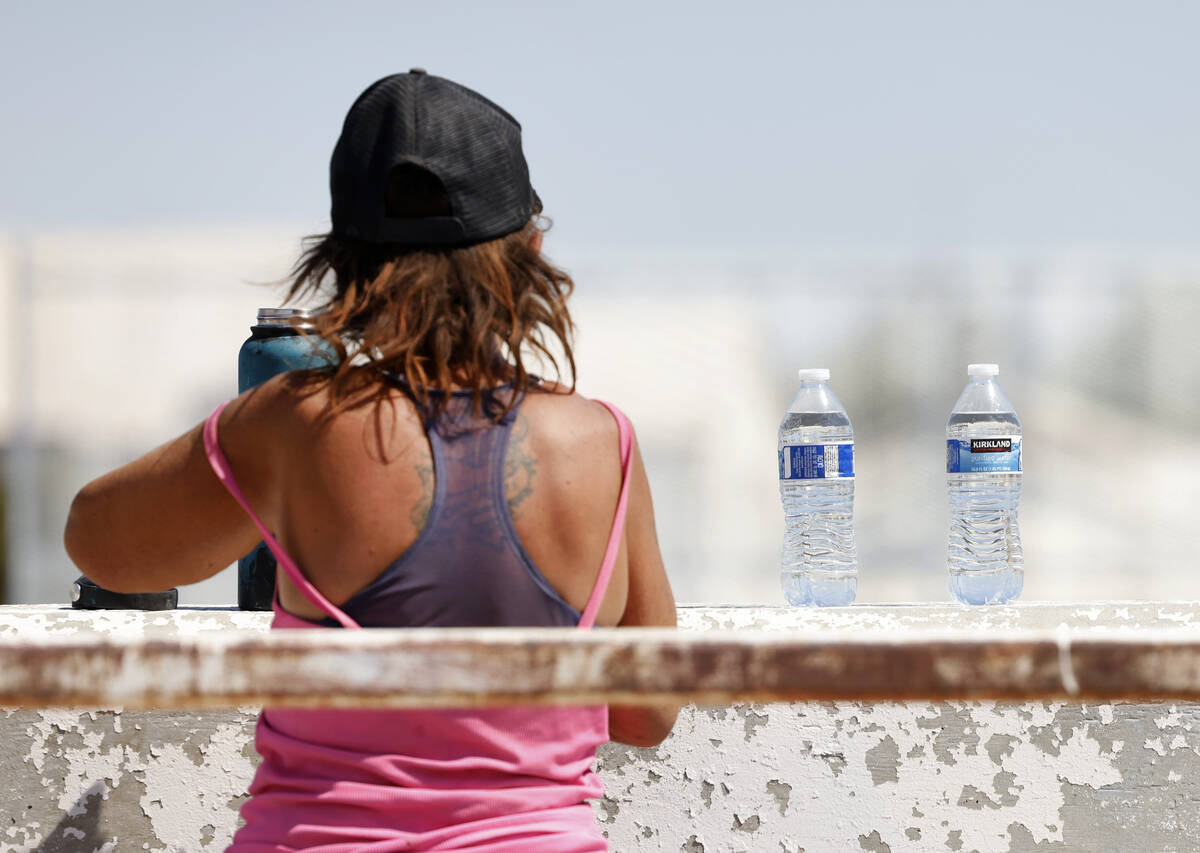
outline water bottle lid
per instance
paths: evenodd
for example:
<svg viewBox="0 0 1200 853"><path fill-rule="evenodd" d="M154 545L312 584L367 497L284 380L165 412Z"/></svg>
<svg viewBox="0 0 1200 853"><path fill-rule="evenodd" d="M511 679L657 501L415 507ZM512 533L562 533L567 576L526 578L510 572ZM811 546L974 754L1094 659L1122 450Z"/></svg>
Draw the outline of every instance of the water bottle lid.
<svg viewBox="0 0 1200 853"><path fill-rule="evenodd" d="M999 368L997 364L991 363L977 363L968 365L967 370L968 376L974 378L989 378L997 376L999 372Z"/></svg>
<svg viewBox="0 0 1200 853"><path fill-rule="evenodd" d="M257 315L257 325L264 326L290 326L309 329L313 328L312 320L319 315L318 311L311 309L289 308L259 308Z"/></svg>
<svg viewBox="0 0 1200 853"><path fill-rule="evenodd" d="M830 375L830 371L826 368L801 368L798 372L799 379L803 382L807 381L810 382L814 381L821 382L829 381Z"/></svg>

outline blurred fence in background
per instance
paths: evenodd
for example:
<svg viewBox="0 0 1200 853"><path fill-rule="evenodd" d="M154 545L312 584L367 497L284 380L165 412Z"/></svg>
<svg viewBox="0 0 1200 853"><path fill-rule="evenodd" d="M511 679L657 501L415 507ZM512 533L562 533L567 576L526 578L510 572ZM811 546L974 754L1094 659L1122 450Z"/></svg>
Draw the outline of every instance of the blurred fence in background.
<svg viewBox="0 0 1200 853"><path fill-rule="evenodd" d="M579 391L619 403L635 421L654 492L660 539L678 599L695 602L778 602L778 549L782 528L776 484L775 433L800 366L825 366L855 425L861 601L944 600L945 542L944 424L971 361L994 361L1025 426L1025 488L1021 516L1027 571L1024 599L1200 598L1200 577L1190 573L1200 473L1200 256L1103 252L897 254L820 252L780 257L557 253L551 239L547 250L575 275ZM236 354L258 307L278 304L279 291L250 285L283 277L298 247L296 231L142 231L11 237L0 243L0 316L7 318L0 350L0 437L5 447L6 595L9 602L65 602L74 572L59 543L69 499L84 481L190 427L236 389ZM236 581L227 573L181 593L181 602L200 604L233 602Z"/></svg>

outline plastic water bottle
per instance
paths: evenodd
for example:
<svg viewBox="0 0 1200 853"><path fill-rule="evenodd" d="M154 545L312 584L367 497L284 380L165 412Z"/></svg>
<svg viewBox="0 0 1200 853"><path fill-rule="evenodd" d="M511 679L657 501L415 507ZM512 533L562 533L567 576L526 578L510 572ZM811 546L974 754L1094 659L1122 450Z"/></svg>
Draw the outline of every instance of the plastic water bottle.
<svg viewBox="0 0 1200 853"><path fill-rule="evenodd" d="M280 373L295 369L310 369L327 367L337 364L337 350L327 341L315 335L305 335L301 332L313 329L314 312L308 309L260 308L250 336L243 344L238 354L238 389L240 394ZM238 560L238 604L240 610L270 610L274 596L276 560L264 544L260 543L254 550Z"/></svg>
<svg viewBox="0 0 1200 853"><path fill-rule="evenodd" d="M970 364L967 369L969 380L952 411L947 426L947 484L951 517L948 554L949 588L956 600L968 604L1002 604L1017 599L1023 587L1023 558L1017 515L1022 476L1022 429L1014 408L995 379L999 372L996 364Z"/></svg>
<svg viewBox="0 0 1200 853"><path fill-rule="evenodd" d="M781 579L785 598L791 605L849 605L855 598L857 586L857 558L853 526L854 465L853 432L846 411L829 386L829 369L800 369L800 387L780 425L778 439L780 490L786 524L781 563Z"/></svg>

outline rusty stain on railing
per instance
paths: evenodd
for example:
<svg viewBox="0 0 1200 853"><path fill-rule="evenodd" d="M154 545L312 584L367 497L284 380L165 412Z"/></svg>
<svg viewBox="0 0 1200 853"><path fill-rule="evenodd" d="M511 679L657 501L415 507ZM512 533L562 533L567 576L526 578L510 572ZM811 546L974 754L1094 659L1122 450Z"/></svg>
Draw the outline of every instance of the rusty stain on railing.
<svg viewBox="0 0 1200 853"><path fill-rule="evenodd" d="M0 638L0 707L204 708L254 705L417 708L539 704L615 704L769 702L776 701L1049 700L1200 700L1200 631L1055 632L1046 630L905 632L886 639L845 632L679 631L667 629L624 629L585 631L535 629L375 629L364 631L225 631L209 635L152 638L87 635Z"/></svg>

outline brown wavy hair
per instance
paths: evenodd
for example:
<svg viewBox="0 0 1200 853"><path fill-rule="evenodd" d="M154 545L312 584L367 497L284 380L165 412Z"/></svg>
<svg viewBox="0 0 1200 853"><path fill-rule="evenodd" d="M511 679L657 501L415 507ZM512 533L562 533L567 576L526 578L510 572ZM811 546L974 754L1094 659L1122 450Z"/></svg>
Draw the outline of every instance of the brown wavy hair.
<svg viewBox="0 0 1200 853"><path fill-rule="evenodd" d="M441 392L455 388L472 390L475 411L500 421L514 406L520 395L541 383L526 367L528 355L540 355L562 381L565 365L574 391L573 324L565 303L575 287L569 275L546 259L534 245L542 226L537 216L519 231L487 242L463 247L409 247L370 243L332 233L307 238L305 248L287 280L287 302L324 297L314 331L337 349L339 364L309 379L329 388L330 412L386 398L397 380L427 418L443 413L449 398ZM509 382L518 394L494 395L489 392ZM554 353L556 340L564 365Z"/></svg>

